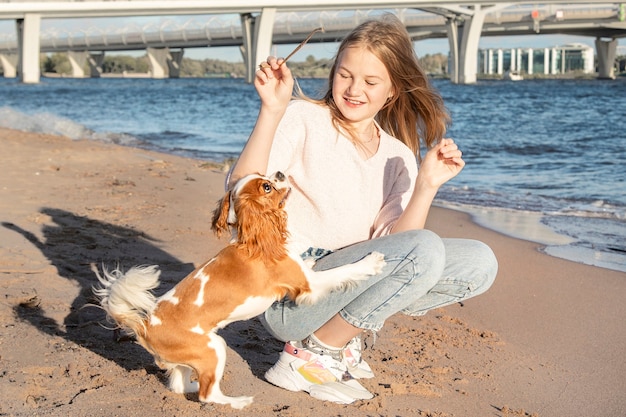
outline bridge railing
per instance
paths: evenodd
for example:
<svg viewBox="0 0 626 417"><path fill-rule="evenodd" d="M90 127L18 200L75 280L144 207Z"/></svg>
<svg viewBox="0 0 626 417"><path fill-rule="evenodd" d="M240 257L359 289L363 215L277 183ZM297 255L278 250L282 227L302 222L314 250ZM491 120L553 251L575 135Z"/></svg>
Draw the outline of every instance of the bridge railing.
<svg viewBox="0 0 626 417"><path fill-rule="evenodd" d="M121 50L144 49L148 47L166 47L232 46L241 44L242 30L238 14L229 20L220 15L208 15L206 22L190 20L181 24L169 19L159 24L149 24L142 26L134 24L119 28L104 28L94 27L74 32L56 29L50 29L42 33L40 42L41 52L47 53L74 50ZM375 14L381 14L382 10L337 10L339 11L287 12L278 13L274 25L274 43L293 43L297 36L310 32L313 28L321 26L325 28L326 35L321 35L317 38L329 41L339 40L345 32ZM616 5L569 5L513 6L486 16L484 26L495 26L525 22L532 26L533 19L531 12L536 10L536 17L542 21L589 21L615 18L618 12ZM397 9L393 11L405 24L408 28L412 28L416 38L433 37L445 37L445 17L412 9ZM9 53L17 51L16 33L0 33L0 52Z"/></svg>

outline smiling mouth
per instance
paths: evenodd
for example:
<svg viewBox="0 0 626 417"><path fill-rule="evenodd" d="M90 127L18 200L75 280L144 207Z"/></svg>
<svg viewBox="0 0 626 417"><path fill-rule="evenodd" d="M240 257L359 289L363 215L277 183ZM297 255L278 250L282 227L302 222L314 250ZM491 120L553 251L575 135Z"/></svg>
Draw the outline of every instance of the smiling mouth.
<svg viewBox="0 0 626 417"><path fill-rule="evenodd" d="M360 101L350 99L348 98L344 98L344 100L351 104L357 105L361 105L365 103Z"/></svg>

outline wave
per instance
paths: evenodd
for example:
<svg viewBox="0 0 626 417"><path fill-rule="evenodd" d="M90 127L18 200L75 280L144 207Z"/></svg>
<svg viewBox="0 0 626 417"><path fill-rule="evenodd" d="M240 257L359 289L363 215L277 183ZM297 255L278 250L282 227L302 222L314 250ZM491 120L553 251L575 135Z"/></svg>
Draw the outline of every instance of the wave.
<svg viewBox="0 0 626 417"><path fill-rule="evenodd" d="M109 132L97 132L71 120L51 113L45 112L31 114L27 114L6 106L0 108L0 127L29 132L58 135L67 137L74 140L85 139L130 146L141 146L143 142L134 136L125 133Z"/></svg>
<svg viewBox="0 0 626 417"><path fill-rule="evenodd" d="M30 114L18 111L8 106L0 107L0 127L29 132L64 136L74 140L84 139L140 148L186 157L220 162L238 157L238 153L232 150L233 144L242 147L243 143L241 139L235 140L235 138L227 142L208 139L203 136L193 133L174 130L168 130L132 135L127 133L113 132L98 132L74 121L49 112L41 112ZM224 137L220 133L217 137Z"/></svg>
<svg viewBox="0 0 626 417"><path fill-rule="evenodd" d="M437 196L437 200L443 203L456 205L471 210L482 207L500 210L511 210L525 212L534 212L552 216L561 216L595 218L600 218L621 221L626 220L626 205L621 201L610 201L603 199L584 198L571 195L564 197L560 197L541 194L541 189L535 189L533 193L519 193L514 190L492 189L464 186L460 187L446 184L440 190Z"/></svg>

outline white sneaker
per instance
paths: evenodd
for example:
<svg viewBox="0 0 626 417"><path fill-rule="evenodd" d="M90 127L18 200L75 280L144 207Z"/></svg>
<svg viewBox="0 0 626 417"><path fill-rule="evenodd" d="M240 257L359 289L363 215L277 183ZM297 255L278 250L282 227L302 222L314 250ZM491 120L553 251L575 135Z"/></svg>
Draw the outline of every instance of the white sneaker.
<svg viewBox="0 0 626 417"><path fill-rule="evenodd" d="M291 391L306 391L314 398L348 405L356 400L370 399L374 396L348 373L346 365L329 355L317 354L305 348L298 342L287 342L276 364L266 372L265 377L267 381L275 385Z"/></svg>
<svg viewBox="0 0 626 417"><path fill-rule="evenodd" d="M374 374L371 368L362 357L362 344L360 335L359 335L349 341L342 351L342 361L346 366L351 376L357 379L364 378L373 378Z"/></svg>

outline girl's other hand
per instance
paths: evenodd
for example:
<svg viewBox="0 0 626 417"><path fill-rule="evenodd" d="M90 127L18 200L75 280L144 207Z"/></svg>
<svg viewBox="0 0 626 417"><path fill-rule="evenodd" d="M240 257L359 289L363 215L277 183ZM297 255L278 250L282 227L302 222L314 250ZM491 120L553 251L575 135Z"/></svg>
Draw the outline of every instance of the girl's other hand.
<svg viewBox="0 0 626 417"><path fill-rule="evenodd" d="M465 165L461 151L453 140L444 138L435 146L429 150L422 161L418 174L418 178L423 184L434 188L438 188L445 183L456 176L462 170Z"/></svg>

